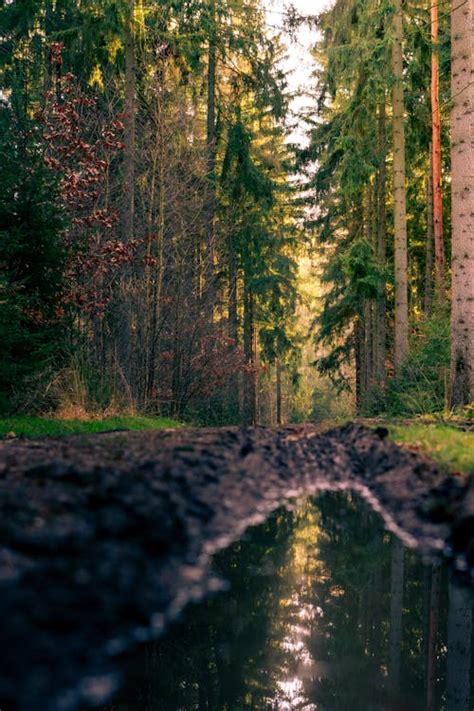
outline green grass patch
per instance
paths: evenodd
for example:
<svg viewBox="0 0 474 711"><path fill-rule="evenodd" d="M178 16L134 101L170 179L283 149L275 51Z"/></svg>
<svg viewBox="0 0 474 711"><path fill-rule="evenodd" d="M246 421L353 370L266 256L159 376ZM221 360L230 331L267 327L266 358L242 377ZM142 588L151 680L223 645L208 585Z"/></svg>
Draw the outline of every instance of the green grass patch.
<svg viewBox="0 0 474 711"><path fill-rule="evenodd" d="M395 424L387 423L391 439L398 444L414 449L428 456L443 468L453 473L458 472L474 475L474 432L467 432L448 425L430 424Z"/></svg>
<svg viewBox="0 0 474 711"><path fill-rule="evenodd" d="M19 416L15 417L0 418L0 437L10 433L31 437L64 435L78 433L94 433L117 429L140 430L163 429L182 427L182 424L170 418L139 416L121 416L107 417L103 419L77 420L66 420L53 418L33 416Z"/></svg>

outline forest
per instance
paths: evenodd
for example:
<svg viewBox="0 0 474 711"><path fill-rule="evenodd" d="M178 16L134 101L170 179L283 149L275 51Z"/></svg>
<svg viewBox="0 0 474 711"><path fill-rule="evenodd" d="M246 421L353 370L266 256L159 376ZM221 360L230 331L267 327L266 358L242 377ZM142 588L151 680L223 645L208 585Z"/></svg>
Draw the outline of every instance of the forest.
<svg viewBox="0 0 474 711"><path fill-rule="evenodd" d="M0 610L0 707L2 711L260 711L323 710L468 711L474 707L474 206L474 0L0 0Z"/></svg>
<svg viewBox="0 0 474 711"><path fill-rule="evenodd" d="M352 415L409 416L456 412L471 417L474 398L474 167L473 0L449 3L390 0L337 0L308 14L300 6L251 0L17 0L0 2L0 413L56 414L67 418L119 414L150 415L199 424L277 424ZM302 53L301 33L311 37L308 87L297 88L287 58Z"/></svg>

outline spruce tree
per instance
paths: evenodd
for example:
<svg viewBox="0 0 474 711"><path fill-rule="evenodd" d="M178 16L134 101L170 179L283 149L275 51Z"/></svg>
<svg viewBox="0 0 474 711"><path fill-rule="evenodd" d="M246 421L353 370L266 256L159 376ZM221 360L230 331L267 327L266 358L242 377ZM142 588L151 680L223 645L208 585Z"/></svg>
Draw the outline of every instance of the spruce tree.
<svg viewBox="0 0 474 711"><path fill-rule="evenodd" d="M3 106L0 110L0 157L2 168L0 175L0 339L2 346L0 353L0 407L9 408L25 387L27 381L34 392L35 380L50 376L65 354L65 330L61 307L65 253L61 238L61 231L64 225L61 214L55 203L56 187L54 178L44 166L38 127L32 122L16 116L9 107Z"/></svg>

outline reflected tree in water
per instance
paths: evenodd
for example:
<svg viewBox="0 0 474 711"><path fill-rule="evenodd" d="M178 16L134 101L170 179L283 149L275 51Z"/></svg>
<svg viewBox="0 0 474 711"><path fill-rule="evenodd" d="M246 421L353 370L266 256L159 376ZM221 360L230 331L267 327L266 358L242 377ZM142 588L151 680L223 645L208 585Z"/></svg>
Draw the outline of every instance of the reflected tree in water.
<svg viewBox="0 0 474 711"><path fill-rule="evenodd" d="M470 688L472 611L469 594L450 586L448 627L445 622L448 610L447 577L438 565L424 569L415 551L408 551L384 529L381 522L356 495L331 492L306 501L292 511L282 510L215 558L214 571L229 583L229 590L189 610L163 639L148 645L136 660L121 698L106 711L287 711L300 708L306 711L422 711L467 711L473 706Z"/></svg>
<svg viewBox="0 0 474 711"><path fill-rule="evenodd" d="M471 688L470 690L472 661L471 656L472 632L472 598L470 591L458 586L450 578L449 587L448 638L447 673L447 711L470 711Z"/></svg>

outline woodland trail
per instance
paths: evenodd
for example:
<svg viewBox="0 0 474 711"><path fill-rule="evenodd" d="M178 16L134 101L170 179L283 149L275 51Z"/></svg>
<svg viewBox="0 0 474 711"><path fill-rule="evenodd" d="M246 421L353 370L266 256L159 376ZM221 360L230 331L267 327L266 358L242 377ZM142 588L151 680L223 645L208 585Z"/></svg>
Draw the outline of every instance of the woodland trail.
<svg viewBox="0 0 474 711"><path fill-rule="evenodd" d="M219 587L219 582L209 574L210 557L286 501L327 488L351 488L359 491L407 543L448 557L469 583L474 565L474 486L455 476L447 476L418 454L403 450L386 440L387 431L351 424L322 433L310 425L276 429L187 429L140 433L120 432L52 439L0 441L0 602L2 609L1 648L8 651L0 666L0 708L24 711L66 709L101 701L115 683L113 658L135 643L157 635L185 604Z"/></svg>

